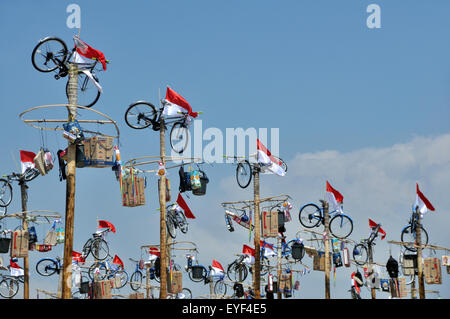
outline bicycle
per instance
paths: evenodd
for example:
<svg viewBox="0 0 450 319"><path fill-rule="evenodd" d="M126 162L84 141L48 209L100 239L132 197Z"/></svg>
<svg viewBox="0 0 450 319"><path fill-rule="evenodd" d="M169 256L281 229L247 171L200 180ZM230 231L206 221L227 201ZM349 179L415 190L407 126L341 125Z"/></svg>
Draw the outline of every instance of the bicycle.
<svg viewBox="0 0 450 319"><path fill-rule="evenodd" d="M188 224L185 216L180 207L176 204L172 204L167 207L166 220L166 224L168 232L171 238L175 239L176 235L176 229L179 228L182 233L186 234L188 230Z"/></svg>
<svg viewBox="0 0 450 319"><path fill-rule="evenodd" d="M118 277L120 278L120 285L116 284L115 289L119 289L125 286L128 281L128 273L120 266L110 264L112 263L108 260L97 262L91 265L88 271L88 275L91 280L94 280L96 273L98 276L98 280L110 279Z"/></svg>
<svg viewBox="0 0 450 319"><path fill-rule="evenodd" d="M252 267L246 260L247 254L238 254L238 258L228 265L227 270L227 277L232 281L236 282L240 282L244 281L247 277L249 272L253 273ZM270 268L270 263L267 257L260 253L261 260L260 267L260 276L265 276L269 272Z"/></svg>
<svg viewBox="0 0 450 319"><path fill-rule="evenodd" d="M368 238L367 239L363 239L360 244L355 245L355 246L352 253L354 261L359 265L365 265L368 261L369 256L368 252L369 250L369 246L373 246L375 245L374 241L378 236L378 232L381 226L380 224L377 224L377 226L373 228Z"/></svg>
<svg viewBox="0 0 450 319"><path fill-rule="evenodd" d="M256 167L254 163L250 163L250 161L244 156L228 156L224 155L224 158L231 158L239 161L236 168L236 180L239 186L244 189L248 187L251 182L253 176L256 171ZM280 158L272 155L275 159L281 163L281 167L287 172L287 164ZM261 167L257 168L260 172ZM258 164L263 167L263 164Z"/></svg>
<svg viewBox="0 0 450 319"><path fill-rule="evenodd" d="M130 281L130 286L133 291L137 291L142 286L142 282L145 277L146 279L146 272L142 271L143 267L144 268L140 261L135 260L131 258L128 259L136 264L136 266L135 271L131 274ZM160 273L157 269L156 260L150 262L149 277L151 279L153 279L159 283L160 281Z"/></svg>
<svg viewBox="0 0 450 319"><path fill-rule="evenodd" d="M165 106L170 104L163 99L161 101L162 108L161 106L158 110L152 103L145 101L138 101L131 104L125 112L125 121L128 126L134 129L143 129L151 126L154 131L160 131L161 121L167 130L167 125L171 125L170 136L170 143L171 147L175 152L180 154L183 153L186 148L188 143L189 127L191 122L190 115L186 112L178 112L180 116L164 116L163 114ZM200 114L203 112L196 112Z"/></svg>
<svg viewBox="0 0 450 319"><path fill-rule="evenodd" d="M409 251L416 252L417 248L413 246L407 246L406 243L416 243L417 239L417 233L419 226L421 230L421 245L428 245L428 235L426 231L422 225L418 226L419 213L415 211L415 209L413 206L412 214L407 226L404 227L401 232L401 242L404 243L406 244L403 246Z"/></svg>
<svg viewBox="0 0 450 319"><path fill-rule="evenodd" d="M28 167L22 174L17 173L13 173L9 175L2 175L0 179L0 207L7 207L11 203L13 196L11 181L15 181L19 182L19 185L24 182L28 182L36 178L40 174L37 168L32 168ZM6 215L6 209L3 213L3 215Z"/></svg>
<svg viewBox="0 0 450 319"><path fill-rule="evenodd" d="M286 260L290 260L290 257L296 261L301 261L305 254L304 246L303 241L299 236L295 238L288 241L289 242L282 241L280 246L273 245L267 246L268 243L264 242L261 246L261 253L264 257L265 253L265 250L269 247L273 248L275 255L279 255L278 254L279 249L281 249L281 258L285 258ZM284 240L287 237L283 237Z"/></svg>
<svg viewBox="0 0 450 319"><path fill-rule="evenodd" d="M62 265L61 258L57 256L55 259L49 258L43 258L37 262L36 266L36 270L39 275L44 276L50 276L54 274L59 274L62 268Z"/></svg>
<svg viewBox="0 0 450 319"><path fill-rule="evenodd" d="M58 73L54 76L56 80L67 76L69 69L69 62L73 57L76 51L77 45L81 40L75 35L73 38L75 45L71 51L69 51L65 42L61 39L57 37L46 37L40 40L33 50L31 55L32 63L35 69L44 73L56 71ZM96 58L93 63L78 63L81 67L78 72L78 105L89 107L93 106L98 100L101 94L101 90L99 86L99 81L95 71L100 71L103 69L95 69L97 65L98 61ZM68 81L66 87L66 96L69 97L68 86ZM92 78L87 74L83 71L91 72ZM110 61L106 59L106 63L110 63Z"/></svg>
<svg viewBox="0 0 450 319"><path fill-rule="evenodd" d="M329 228L332 235L337 238L342 239L346 238L352 233L353 229L353 222L351 218L347 215L343 214L341 210L337 209L329 212L330 219L329 224ZM320 223L324 226L325 222L323 209L324 201L320 200L322 204L322 209L314 203L309 203L301 207L299 211L299 220L302 225L307 228L311 228L318 227Z"/></svg>
<svg viewBox="0 0 450 319"><path fill-rule="evenodd" d="M86 259L91 252L95 259L100 260L100 261L106 259L109 255L109 247L105 239L106 233L110 231L110 228L104 228L106 229L96 231L93 235L93 237L88 239L88 240L84 245L82 251L82 259Z"/></svg>
<svg viewBox="0 0 450 319"><path fill-rule="evenodd" d="M18 293L20 281L21 282L23 283L24 279L22 275L18 277L9 275L1 274L0 275L0 295L4 298L12 298Z"/></svg>

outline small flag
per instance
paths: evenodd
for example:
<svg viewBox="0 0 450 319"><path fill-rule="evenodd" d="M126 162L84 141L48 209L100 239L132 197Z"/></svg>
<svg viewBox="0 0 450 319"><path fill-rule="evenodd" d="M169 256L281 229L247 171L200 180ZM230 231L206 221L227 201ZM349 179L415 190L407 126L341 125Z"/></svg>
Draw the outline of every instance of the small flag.
<svg viewBox="0 0 450 319"><path fill-rule="evenodd" d="M268 174L272 174L272 173L276 174L280 176L285 176L286 172L282 167L282 163L272 155L270 151L257 139L257 161L262 165L261 169L261 173Z"/></svg>
<svg viewBox="0 0 450 319"><path fill-rule="evenodd" d="M373 221L374 220L369 219L369 226L370 228L374 228L378 226L378 224ZM386 232L380 227L378 231L378 233L381 233L382 235L381 239L384 239L386 236Z"/></svg>
<svg viewBox="0 0 450 319"><path fill-rule="evenodd" d="M220 263L216 260L213 260L212 264L212 268L211 275L216 276L220 276L224 275L224 269Z"/></svg>
<svg viewBox="0 0 450 319"><path fill-rule="evenodd" d="M115 226L111 223L105 220L99 220L98 223L99 223L98 228L110 228L113 233L117 232L116 231Z"/></svg>
<svg viewBox="0 0 450 319"><path fill-rule="evenodd" d="M187 112L191 117L195 118L198 116L198 112L193 112L191 107L189 103L180 95L169 87L167 87L166 95L165 100L167 104L164 107L163 114L167 116L178 116L182 115L178 112L186 113Z"/></svg>
<svg viewBox="0 0 450 319"><path fill-rule="evenodd" d="M419 210L423 216L428 210L434 211L435 209L433 206L420 190L418 185L416 182L416 196L415 207L419 207Z"/></svg>
<svg viewBox="0 0 450 319"><path fill-rule="evenodd" d="M341 206L343 202L343 197L341 193L340 193L331 186L327 180L326 185L326 189L327 201L333 205L333 210L336 210L341 211Z"/></svg>
<svg viewBox="0 0 450 319"><path fill-rule="evenodd" d="M21 167L22 173L23 174L26 170L28 168L33 168L35 167L34 160L35 156L36 158L36 154L32 152L28 151L20 150Z"/></svg>
<svg viewBox="0 0 450 319"><path fill-rule="evenodd" d="M194 219L197 217L195 217L185 201L181 195L181 193L179 193L176 203L183 209L184 213L186 218Z"/></svg>
<svg viewBox="0 0 450 319"><path fill-rule="evenodd" d="M113 260L113 264L119 265L123 268L121 269L124 269L124 265L121 259L116 255L115 255Z"/></svg>

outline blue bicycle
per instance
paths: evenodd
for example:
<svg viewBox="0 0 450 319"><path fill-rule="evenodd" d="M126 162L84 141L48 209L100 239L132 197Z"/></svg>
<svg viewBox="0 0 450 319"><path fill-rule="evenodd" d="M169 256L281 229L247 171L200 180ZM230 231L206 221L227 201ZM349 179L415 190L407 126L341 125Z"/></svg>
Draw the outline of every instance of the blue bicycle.
<svg viewBox="0 0 450 319"><path fill-rule="evenodd" d="M129 258L129 260L136 264L135 270L132 274L130 278L130 286L132 290L137 291L143 286L143 279L147 276L144 269L145 265L145 261L139 261ZM149 278L154 280L159 283L160 281L159 261L153 260L155 261L150 261Z"/></svg>
<svg viewBox="0 0 450 319"><path fill-rule="evenodd" d="M36 270L39 275L44 276L50 276L56 273L59 274L62 268L61 258L60 257L56 257L56 259L48 258L44 258L39 261L36 265Z"/></svg>
<svg viewBox="0 0 450 319"><path fill-rule="evenodd" d="M301 261L305 254L304 245L302 239L299 237L293 239L288 241L289 242L283 241L281 243L281 247L279 246L272 245L264 241L261 247L261 255L264 256L266 255L266 249L272 249L275 255L278 255L278 250L281 249L281 257L290 260L291 258L295 261ZM282 238L285 239L285 237Z"/></svg>
<svg viewBox="0 0 450 319"><path fill-rule="evenodd" d="M112 263L108 260L100 261L92 264L88 271L88 275L91 280L94 280L96 274L98 274L98 280L111 279L116 278L120 278L120 283L116 283L115 288L119 289L125 286L128 281L128 273L120 266Z"/></svg>
<svg viewBox="0 0 450 319"><path fill-rule="evenodd" d="M329 228L332 235L337 238L342 239L346 238L352 233L353 229L353 224L352 219L348 216L344 214L339 210L334 210L329 213L330 219L329 224ZM321 200L322 208L314 203L309 203L300 208L299 215L299 220L302 225L307 228L311 228L318 227L320 224L325 225L324 217L323 208L324 201Z"/></svg>

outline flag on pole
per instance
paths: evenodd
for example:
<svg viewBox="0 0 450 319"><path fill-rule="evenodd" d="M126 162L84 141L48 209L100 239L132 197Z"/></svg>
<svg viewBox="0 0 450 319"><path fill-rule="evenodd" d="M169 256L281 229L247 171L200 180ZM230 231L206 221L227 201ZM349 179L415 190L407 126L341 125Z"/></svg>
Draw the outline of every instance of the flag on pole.
<svg viewBox="0 0 450 319"><path fill-rule="evenodd" d="M378 226L378 224L374 222L374 221L369 218L369 226L370 228L374 228ZM386 236L386 232L380 227L378 231L378 233L381 233L382 235L381 239L384 239Z"/></svg>
<svg viewBox="0 0 450 319"><path fill-rule="evenodd" d="M10 260L10 272L11 276L15 276L13 277L20 276L24 276L24 271L17 263Z"/></svg>
<svg viewBox="0 0 450 319"><path fill-rule="evenodd" d="M179 193L176 203L183 209L184 213L186 218L194 219L197 217L195 217L185 201L181 195L181 193Z"/></svg>
<svg viewBox="0 0 450 319"><path fill-rule="evenodd" d="M255 259L255 249L254 249L249 246L244 244L243 247L242 253L247 255L246 258L244 258L243 262L249 264L253 264Z"/></svg>
<svg viewBox="0 0 450 319"><path fill-rule="evenodd" d="M213 260L212 265L211 275L214 276L223 276L224 274L224 269L220 263L216 260Z"/></svg>
<svg viewBox="0 0 450 319"><path fill-rule="evenodd" d="M420 212L422 215L426 213L429 210L434 211L435 209L433 206L420 190L419 187L419 186L416 182L416 194L415 207L418 207Z"/></svg>
<svg viewBox="0 0 450 319"><path fill-rule="evenodd" d="M102 66L103 66L103 70L106 70L106 60L104 54L100 51L93 48L83 41L76 35L73 37L76 49L76 52L85 57L91 59L96 59L101 62Z"/></svg>
<svg viewBox="0 0 450 319"><path fill-rule="evenodd" d="M118 265L122 267L122 269L124 269L124 265L121 259L116 255L115 255L113 260L113 264L114 264Z"/></svg>
<svg viewBox="0 0 450 319"><path fill-rule="evenodd" d="M35 153L28 151L20 150L21 167L22 173L23 174L27 168L35 168L34 159L36 155Z"/></svg>
<svg viewBox="0 0 450 319"><path fill-rule="evenodd" d="M266 174L276 174L283 177L286 173L282 166L282 162L273 156L269 150L261 143L259 139L257 139L257 162L262 165L261 169L261 173Z"/></svg>
<svg viewBox="0 0 450 319"><path fill-rule="evenodd" d="M99 220L98 223L99 223L98 228L110 228L113 233L117 232L116 231L115 226L111 223L105 220Z"/></svg>
<svg viewBox="0 0 450 319"><path fill-rule="evenodd" d="M327 201L333 205L333 210L337 210L341 212L342 212L341 206L343 203L343 195L332 187L327 180L326 185L326 189Z"/></svg>
<svg viewBox="0 0 450 319"><path fill-rule="evenodd" d="M183 97L173 90L171 88L167 87L166 95L165 100L166 104L164 107L163 114L167 116L183 116L178 112L184 113L188 113L191 117L196 118L198 115L198 113L192 111L192 107L190 105Z"/></svg>
<svg viewBox="0 0 450 319"><path fill-rule="evenodd" d="M153 261L157 259L159 256L160 258L160 252L159 248L155 247L150 247L149 250L149 261Z"/></svg>
<svg viewBox="0 0 450 319"><path fill-rule="evenodd" d="M72 259L74 262L78 262L83 263L85 262L85 260L82 256L82 254L75 251L72 251Z"/></svg>

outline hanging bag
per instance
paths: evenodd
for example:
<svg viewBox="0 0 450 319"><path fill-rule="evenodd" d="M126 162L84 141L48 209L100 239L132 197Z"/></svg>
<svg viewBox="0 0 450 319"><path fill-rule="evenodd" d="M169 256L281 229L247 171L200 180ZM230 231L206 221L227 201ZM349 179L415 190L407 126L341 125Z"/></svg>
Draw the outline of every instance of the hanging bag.
<svg viewBox="0 0 450 319"><path fill-rule="evenodd" d="M42 148L34 158L33 161L35 165L35 166L39 171L41 175L46 175L47 172L45 168L44 150Z"/></svg>
<svg viewBox="0 0 450 319"><path fill-rule="evenodd" d="M29 244L33 244L37 242L38 240L36 231L34 226L32 226L28 228L29 236Z"/></svg>
<svg viewBox="0 0 450 319"><path fill-rule="evenodd" d="M47 233L44 242L44 244L47 245L55 246L57 243L57 233L55 229L55 224L54 222L52 226L50 229Z"/></svg>
<svg viewBox="0 0 450 319"><path fill-rule="evenodd" d="M200 188L194 189L192 191L193 194L199 196L205 195L206 193L207 183L209 183L209 179L204 171L200 170L199 171Z"/></svg>
<svg viewBox="0 0 450 319"><path fill-rule="evenodd" d="M6 235L2 235L5 237L0 237L0 253L8 253L11 240L11 239L6 237Z"/></svg>

